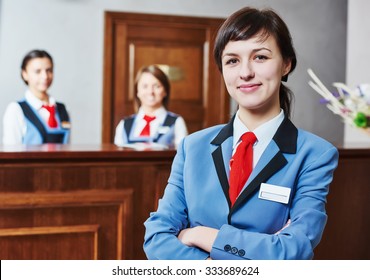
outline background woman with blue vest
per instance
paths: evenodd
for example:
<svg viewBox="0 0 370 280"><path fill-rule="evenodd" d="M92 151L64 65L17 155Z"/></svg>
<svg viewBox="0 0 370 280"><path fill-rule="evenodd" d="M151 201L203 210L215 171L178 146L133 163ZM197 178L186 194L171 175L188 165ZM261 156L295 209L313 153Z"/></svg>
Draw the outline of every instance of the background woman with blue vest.
<svg viewBox="0 0 370 280"><path fill-rule="evenodd" d="M59 143L64 144L69 142L70 130L70 123L68 114L64 105L56 101L53 97L48 94L48 90L52 83L53 79L53 61L51 56L45 50L32 50L24 57L21 67L21 76L28 87L24 99L17 102L12 102L7 107L3 119L3 145L14 145L21 144L34 145L48 143Z"/></svg>
<svg viewBox="0 0 370 280"><path fill-rule="evenodd" d="M114 143L119 146L124 146L128 144L141 143L149 143L154 146L158 145L160 146L173 148L177 146L184 137L188 134L186 125L184 119L180 116L171 112L167 111L167 107L170 96L170 83L165 73L156 65L142 67L138 72L135 81L134 90L136 100L140 108L137 113L121 120L116 129Z"/></svg>

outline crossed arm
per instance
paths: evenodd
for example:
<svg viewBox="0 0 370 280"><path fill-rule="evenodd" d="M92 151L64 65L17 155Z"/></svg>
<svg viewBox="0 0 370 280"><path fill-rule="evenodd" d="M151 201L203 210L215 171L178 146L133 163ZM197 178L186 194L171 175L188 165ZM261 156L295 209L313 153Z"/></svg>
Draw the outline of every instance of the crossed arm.
<svg viewBox="0 0 370 280"><path fill-rule="evenodd" d="M207 252L211 252L213 244L217 236L219 230L213 228L202 226L196 226L196 227L184 229L179 233L178 238L183 244L192 247L196 247L201 249ZM275 235L279 234L283 229L287 228L290 224L290 218L281 230L275 233Z"/></svg>

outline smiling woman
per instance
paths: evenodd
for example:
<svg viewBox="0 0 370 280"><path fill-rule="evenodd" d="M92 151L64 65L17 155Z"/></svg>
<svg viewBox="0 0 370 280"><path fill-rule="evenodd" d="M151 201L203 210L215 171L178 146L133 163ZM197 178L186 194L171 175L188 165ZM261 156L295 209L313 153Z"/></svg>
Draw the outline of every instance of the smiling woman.
<svg viewBox="0 0 370 280"><path fill-rule="evenodd" d="M261 35L259 34L246 41L230 41L225 47L222 58L223 75L227 89L230 95L239 105L239 117L244 119L245 123L249 129L253 130L258 126L278 115L280 111L279 94L279 90L281 83L281 78L290 72L291 66L291 60L284 61L274 38L270 36L261 41Z"/></svg>
<svg viewBox="0 0 370 280"><path fill-rule="evenodd" d="M119 146L127 146L139 148L145 148L146 145L152 147L175 148L187 134L187 128L184 119L180 116L166 110L170 99L170 83L168 78L164 72L156 65L150 65L141 68L138 72L135 79L134 92L136 101L139 108L138 113L125 118L121 120L116 128L114 143Z"/></svg>
<svg viewBox="0 0 370 280"><path fill-rule="evenodd" d="M53 97L48 94L48 90L52 83L53 79L53 60L49 53L43 50L32 50L24 57L21 67L21 76L28 88L25 94L25 99L17 102L13 102L9 104L5 112L3 120L3 145L14 145L21 144L34 145L48 143L69 143L70 126L69 117L65 107L62 103L57 102Z"/></svg>
<svg viewBox="0 0 370 280"><path fill-rule="evenodd" d="M164 195L160 201L156 212L152 213L145 223L146 230L144 249L149 259L313 259L313 251L320 241L327 219L325 208L326 197L338 160L338 150L325 140L304 130L296 128L290 119L290 102L292 93L283 83L296 66L296 57L289 30L277 13L270 9L257 10L246 6L233 14L221 26L215 41L214 58L222 74L230 96L238 103L239 108L228 124L211 127L192 134L185 138L178 149Z"/></svg>

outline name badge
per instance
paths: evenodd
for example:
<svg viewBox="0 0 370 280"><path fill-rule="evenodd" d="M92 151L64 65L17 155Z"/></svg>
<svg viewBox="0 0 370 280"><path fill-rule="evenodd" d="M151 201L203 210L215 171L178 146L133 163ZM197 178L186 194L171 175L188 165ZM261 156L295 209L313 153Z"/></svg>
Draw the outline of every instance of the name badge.
<svg viewBox="0 0 370 280"><path fill-rule="evenodd" d="M262 183L260 187L259 196L257 196L261 199L278 202L286 204L290 201L289 200L291 189L289 188L270 184Z"/></svg>
<svg viewBox="0 0 370 280"><path fill-rule="evenodd" d="M62 121L61 123L61 127L65 129L70 129L71 127L71 123L66 121Z"/></svg>

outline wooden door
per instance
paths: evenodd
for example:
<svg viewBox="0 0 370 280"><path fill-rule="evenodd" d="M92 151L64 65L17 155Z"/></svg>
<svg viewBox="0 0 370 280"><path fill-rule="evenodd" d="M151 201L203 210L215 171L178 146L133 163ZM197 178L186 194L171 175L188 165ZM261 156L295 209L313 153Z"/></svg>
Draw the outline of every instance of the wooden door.
<svg viewBox="0 0 370 280"><path fill-rule="evenodd" d="M171 84L171 95L168 109L184 117L190 133L212 125L227 122L229 118L229 99L220 74L213 60L213 43L217 30L225 19L173 16L111 12L105 12L104 94L103 107L103 131L102 140L104 144L113 142L115 128L122 118L131 114L135 113L134 94L133 90L135 74L140 67L151 64L157 64L168 74Z"/></svg>

